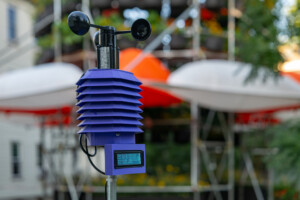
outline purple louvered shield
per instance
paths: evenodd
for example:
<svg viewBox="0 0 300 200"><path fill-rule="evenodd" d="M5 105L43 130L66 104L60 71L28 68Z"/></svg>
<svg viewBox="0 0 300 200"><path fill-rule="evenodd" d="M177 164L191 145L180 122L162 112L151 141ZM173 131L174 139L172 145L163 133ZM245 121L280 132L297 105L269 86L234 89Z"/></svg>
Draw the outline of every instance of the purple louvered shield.
<svg viewBox="0 0 300 200"><path fill-rule="evenodd" d="M140 87L141 83L132 73L116 69L90 69L85 73L77 83L78 87L77 92L78 103L76 105L80 107L77 112L81 114L78 119L83 121L77 126L81 127L79 134L86 134L89 146L101 146L107 144L135 144L135 134L144 132L139 128L142 124L138 121L143 118L139 115L143 111L138 107L142 105L139 100L142 96L138 93L141 91Z"/></svg>

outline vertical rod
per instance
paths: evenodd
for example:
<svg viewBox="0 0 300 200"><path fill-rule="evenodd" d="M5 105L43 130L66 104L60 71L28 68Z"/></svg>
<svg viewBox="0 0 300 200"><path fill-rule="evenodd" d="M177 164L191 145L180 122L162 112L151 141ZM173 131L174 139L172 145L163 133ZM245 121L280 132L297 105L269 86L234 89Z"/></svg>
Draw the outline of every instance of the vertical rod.
<svg viewBox="0 0 300 200"><path fill-rule="evenodd" d="M249 175L252 185L254 189L254 190L257 200L264 200L263 194L260 187L259 188L259 183L256 175L254 169L252 161L248 153L244 153L244 155L243 155L246 167L246 169Z"/></svg>
<svg viewBox="0 0 300 200"><path fill-rule="evenodd" d="M40 136L41 154L41 161L40 165L41 173L42 193L42 199L47 199L47 190L46 175L45 171L46 172L45 168L44 159L46 153L45 146L45 116L41 117L41 123Z"/></svg>
<svg viewBox="0 0 300 200"><path fill-rule="evenodd" d="M200 46L200 31L199 33L200 27L200 8L199 10L200 5L200 1L198 0L193 0L193 4L195 11L196 9L197 14L193 20L193 56L193 60L197 60L199 58Z"/></svg>
<svg viewBox="0 0 300 200"><path fill-rule="evenodd" d="M107 176L106 183L107 181L107 200L117 200L117 190L116 183L117 177L115 176Z"/></svg>
<svg viewBox="0 0 300 200"><path fill-rule="evenodd" d="M88 51L90 48L90 42L88 37L84 37L83 40L83 48L84 52ZM91 60L87 58L84 58L83 63L83 67L84 71L88 70L90 68L90 64ZM81 1L82 5L82 10L87 9L89 9L90 5L90 0L83 0Z"/></svg>
<svg viewBox="0 0 300 200"><path fill-rule="evenodd" d="M114 69L118 69L117 64L118 57L116 56L118 56L117 47L116 42L117 44L116 37L115 33L112 34L113 40L113 44L112 48L113 52L113 64L112 68Z"/></svg>
<svg viewBox="0 0 300 200"><path fill-rule="evenodd" d="M90 176L91 172L90 174L91 170L90 163L86 161L88 160L86 158L85 166L85 170L84 174L85 172L87 177L86 185L90 188L92 185L91 174ZM86 192L85 200L92 200L93 198L93 194L89 188Z"/></svg>
<svg viewBox="0 0 300 200"><path fill-rule="evenodd" d="M274 173L273 169L270 169L269 167L268 172L268 200L274 200L274 191L273 187L274 181Z"/></svg>
<svg viewBox="0 0 300 200"><path fill-rule="evenodd" d="M235 8L235 0L228 0L228 11L229 9L228 18L228 33L227 31L228 37L228 60L234 61L235 59L235 24L234 10Z"/></svg>
<svg viewBox="0 0 300 200"><path fill-rule="evenodd" d="M116 69L119 69L119 53L120 49L118 46L116 49L117 56L116 54Z"/></svg>
<svg viewBox="0 0 300 200"><path fill-rule="evenodd" d="M100 57L101 59L100 46L98 45L96 45L97 57L97 68L100 69L101 67L101 60Z"/></svg>
<svg viewBox="0 0 300 200"><path fill-rule="evenodd" d="M109 49L110 60L110 64L109 69L114 69L115 67L115 55L113 46L110 46Z"/></svg>
<svg viewBox="0 0 300 200"><path fill-rule="evenodd" d="M62 54L61 43L61 35L59 30L57 26L61 24L61 0L54 0L54 5L53 3L54 9L54 24L56 25L54 35L54 42L55 40L54 47L54 51L55 61L60 63Z"/></svg>
<svg viewBox="0 0 300 200"><path fill-rule="evenodd" d="M193 199L196 200L200 199L200 194L198 188L198 157L199 159L198 150L198 134L199 130L198 123L198 114L199 116L198 109L198 104L194 102L191 102L191 127L191 159L191 175L190 179L191 181L191 185L193 189L194 193L193 194Z"/></svg>
<svg viewBox="0 0 300 200"><path fill-rule="evenodd" d="M228 151L228 182L230 190L228 192L228 200L234 200L234 169L234 132L233 128L234 124L234 113L228 113L228 134L227 138L228 146L227 145Z"/></svg>

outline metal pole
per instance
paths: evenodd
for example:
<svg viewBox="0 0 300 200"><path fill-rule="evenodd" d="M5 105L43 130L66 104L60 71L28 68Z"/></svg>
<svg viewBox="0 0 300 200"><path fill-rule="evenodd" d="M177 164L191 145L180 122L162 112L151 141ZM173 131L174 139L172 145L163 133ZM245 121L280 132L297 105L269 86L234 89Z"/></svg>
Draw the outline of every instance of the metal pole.
<svg viewBox="0 0 300 200"><path fill-rule="evenodd" d="M211 186L212 188L217 186L218 184L217 178L216 177L214 173L210 167L210 162L211 164L208 154L207 149L204 143L201 143L199 146L200 151L203 158L204 163L206 167L208 176L210 181L211 181L212 185ZM217 200L221 200L223 199L220 192L214 190L213 193Z"/></svg>
<svg viewBox="0 0 300 200"><path fill-rule="evenodd" d="M107 189L106 187L107 193L107 200L116 200L117 198L117 190L116 183L117 177L115 176L107 176L106 182L107 186L106 184Z"/></svg>
<svg viewBox="0 0 300 200"><path fill-rule="evenodd" d="M199 0L193 0L193 4L195 11L198 14L194 16L193 21L193 60L197 60L199 58L200 46L200 31L199 33L200 25L200 10L199 8L200 4Z"/></svg>
<svg viewBox="0 0 300 200"><path fill-rule="evenodd" d="M274 182L274 173L273 169L268 169L268 178L269 176L268 185L268 200L274 200L274 190L273 186Z"/></svg>
<svg viewBox="0 0 300 200"><path fill-rule="evenodd" d="M54 0L54 24L56 25L54 35L54 42L55 40L54 46L54 50L55 60L56 62L60 62L61 60L62 49L61 48L61 35L59 30L57 26L61 24L61 0Z"/></svg>
<svg viewBox="0 0 300 200"><path fill-rule="evenodd" d="M191 185L193 189L193 199L196 200L200 199L200 194L198 190L198 157L199 159L198 150L198 134L199 130L198 123L198 104L194 102L191 102L191 147L191 178L190 176L191 181Z"/></svg>
<svg viewBox="0 0 300 200"><path fill-rule="evenodd" d="M41 161L40 165L41 173L42 191L42 195L43 195L42 199L46 199L47 197L47 191L46 174L45 165L44 161L44 157L46 153L45 146L45 116L41 117L41 123L40 136L41 154Z"/></svg>
<svg viewBox="0 0 300 200"><path fill-rule="evenodd" d="M90 49L90 42L89 38L85 37L83 41L83 50L86 51ZM84 71L88 70L90 67L90 61L91 63L90 59L84 59L83 61L83 65ZM88 0L82 0L82 10L89 9L90 3L90 1Z"/></svg>
<svg viewBox="0 0 300 200"><path fill-rule="evenodd" d="M235 59L235 24L234 10L235 8L235 0L228 0L228 11L229 9L228 18L228 33L227 31L228 37L228 60L234 61Z"/></svg>
<svg viewBox="0 0 300 200"><path fill-rule="evenodd" d="M257 200L264 200L263 194L259 186L259 184L258 180L254 171L253 165L250 157L248 154L248 153L245 152L243 156L244 158L245 163L247 172L248 172L252 185L254 189L255 194L257 198Z"/></svg>
<svg viewBox="0 0 300 200"><path fill-rule="evenodd" d="M228 182L230 190L228 192L228 199L230 200L234 200L234 169L234 133L233 129L234 123L234 113L228 113L228 134L227 138L228 144Z"/></svg>

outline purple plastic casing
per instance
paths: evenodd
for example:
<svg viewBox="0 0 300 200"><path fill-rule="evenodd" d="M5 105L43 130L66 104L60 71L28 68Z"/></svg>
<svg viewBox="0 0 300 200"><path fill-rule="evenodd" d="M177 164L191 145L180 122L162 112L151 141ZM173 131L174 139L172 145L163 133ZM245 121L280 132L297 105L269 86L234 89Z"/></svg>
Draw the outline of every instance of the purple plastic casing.
<svg viewBox="0 0 300 200"><path fill-rule="evenodd" d="M142 96L138 93L141 92L140 86L141 82L130 72L114 69L90 69L83 75L77 83L78 87L77 90L78 94L77 96L79 109L77 112L81 114L78 119L83 121L77 126L81 127L79 134L86 134L89 146L102 146L106 144L135 144L135 134L144 132L139 127L143 125L138 121L143 118L138 114L143 111L138 107L142 105L139 100Z"/></svg>
<svg viewBox="0 0 300 200"><path fill-rule="evenodd" d="M145 145L143 144L106 144L105 147L105 175L115 175L130 174L145 173L146 171L146 166L145 149ZM144 152L144 165L140 167L133 167L119 168L115 168L114 163L114 151L118 151L116 150L139 150Z"/></svg>

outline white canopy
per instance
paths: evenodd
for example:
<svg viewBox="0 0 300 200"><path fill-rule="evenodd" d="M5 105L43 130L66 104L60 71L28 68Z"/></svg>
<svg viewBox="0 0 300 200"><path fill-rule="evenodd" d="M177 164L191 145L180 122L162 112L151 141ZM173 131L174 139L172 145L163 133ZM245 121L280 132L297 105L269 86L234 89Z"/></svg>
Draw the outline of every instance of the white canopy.
<svg viewBox="0 0 300 200"><path fill-rule="evenodd" d="M82 74L82 71L74 65L66 63L49 63L25 69L12 71L6 73L0 74L0 108L15 109L30 109L34 110L41 109L49 109L74 104L76 100L76 91L75 93L76 83Z"/></svg>
<svg viewBox="0 0 300 200"><path fill-rule="evenodd" d="M277 109L282 107L299 106L300 104L300 85L289 77L283 77L277 80L277 81L269 77L264 83L263 78L266 72L262 68L258 72L258 78L250 82L244 83L251 69L251 65L238 62L223 60L206 60L189 63L184 65L170 75L167 81L168 85L160 85L160 87L167 89L172 93L186 100L195 102L204 107L221 111L238 112L255 112L261 110Z"/></svg>

